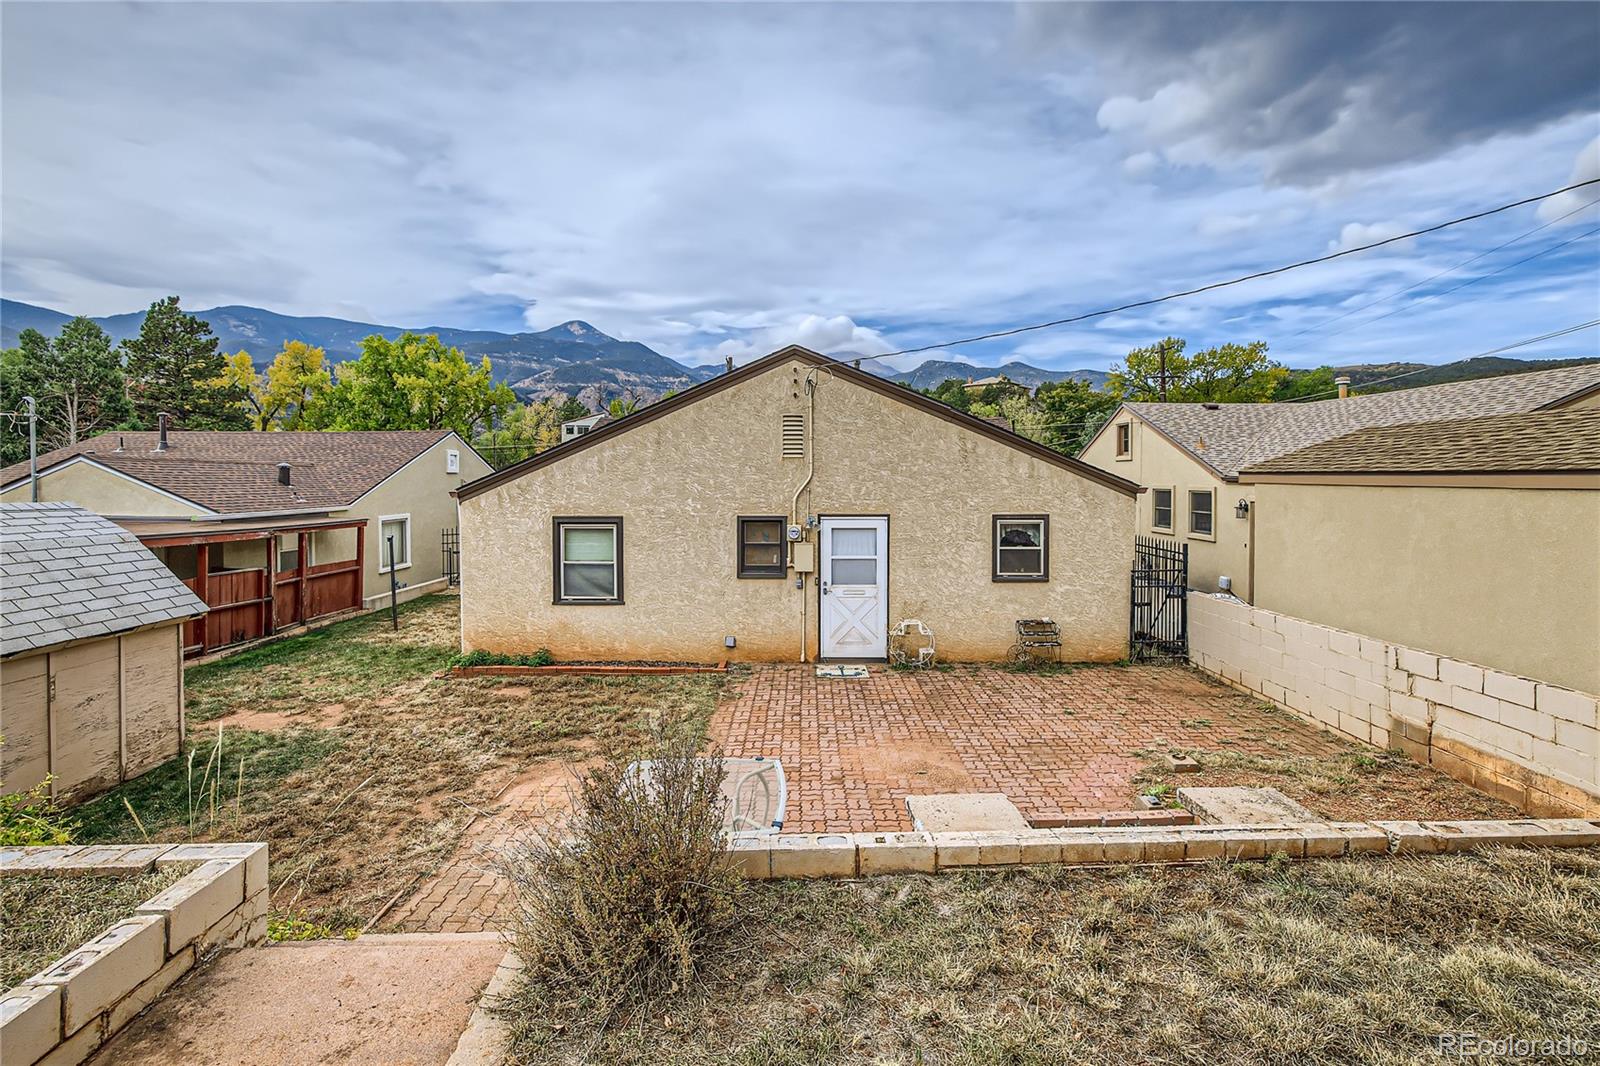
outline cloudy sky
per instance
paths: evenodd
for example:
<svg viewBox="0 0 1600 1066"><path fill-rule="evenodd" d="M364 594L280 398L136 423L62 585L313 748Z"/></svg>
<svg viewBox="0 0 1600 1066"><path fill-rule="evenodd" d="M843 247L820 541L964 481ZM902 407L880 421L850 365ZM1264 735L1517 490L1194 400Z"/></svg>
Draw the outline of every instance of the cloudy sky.
<svg viewBox="0 0 1600 1066"><path fill-rule="evenodd" d="M115 314L177 292L191 309L231 303L400 325L527 329L577 318L694 363L748 356L793 340L836 353L876 354L1151 296L1396 234L1600 175L1600 23L1591 4L888 5L716 4L31 4L1 6L0 285L6 296L74 313ZM1174 333L1197 345L1262 338L1289 365L1400 359L1443 362L1600 316L1600 185L1582 193L1259 283L1077 326L951 350L945 357L1102 368L1131 347ZM1600 354L1594 329L1517 355Z"/></svg>

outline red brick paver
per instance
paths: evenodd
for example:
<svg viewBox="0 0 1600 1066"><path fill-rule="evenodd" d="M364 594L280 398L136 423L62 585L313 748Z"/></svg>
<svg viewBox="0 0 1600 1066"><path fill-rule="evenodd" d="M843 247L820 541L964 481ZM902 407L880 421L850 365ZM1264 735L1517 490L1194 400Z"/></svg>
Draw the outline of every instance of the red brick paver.
<svg viewBox="0 0 1600 1066"><path fill-rule="evenodd" d="M727 756L768 756L782 759L789 783L786 831L807 832L910 829L904 799L907 795L950 792L1003 792L1029 817L1131 808L1135 801L1132 779L1146 764L1133 753L1159 743L1276 756L1326 757L1346 747L1339 740L1176 666L1086 667L1071 672L1038 674L965 667L948 671L898 672L873 666L866 680L817 679L813 666L759 665L712 718L711 736Z"/></svg>

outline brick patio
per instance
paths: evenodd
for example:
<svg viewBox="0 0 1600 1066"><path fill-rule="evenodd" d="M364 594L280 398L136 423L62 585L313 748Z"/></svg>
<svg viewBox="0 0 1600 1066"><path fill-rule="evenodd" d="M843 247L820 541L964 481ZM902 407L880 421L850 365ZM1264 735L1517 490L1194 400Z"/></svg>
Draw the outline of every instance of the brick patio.
<svg viewBox="0 0 1600 1066"><path fill-rule="evenodd" d="M711 737L728 756L781 757L789 780L788 832L909 830L906 795L947 792L1003 792L1029 818L1131 808L1136 803L1132 778L1147 764L1134 753L1158 743L1275 756L1325 757L1349 748L1348 744L1178 666L1092 667L1045 675L966 667L930 672L897 672L874 667L866 680L818 680L812 666L759 665L712 718Z"/></svg>

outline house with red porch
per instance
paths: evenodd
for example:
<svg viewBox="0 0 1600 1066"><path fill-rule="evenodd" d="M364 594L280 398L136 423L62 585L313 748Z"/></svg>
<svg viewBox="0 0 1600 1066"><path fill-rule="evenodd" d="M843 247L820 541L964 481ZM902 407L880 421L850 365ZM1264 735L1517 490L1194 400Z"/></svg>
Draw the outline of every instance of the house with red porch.
<svg viewBox="0 0 1600 1066"><path fill-rule="evenodd" d="M492 472L490 466L454 431L285 432L161 431L109 432L0 470L0 502L64 501L106 516L133 534L211 609L185 625L184 648L190 657L262 637L334 614L387 605L446 587L454 570L448 555L454 543L457 486Z"/></svg>

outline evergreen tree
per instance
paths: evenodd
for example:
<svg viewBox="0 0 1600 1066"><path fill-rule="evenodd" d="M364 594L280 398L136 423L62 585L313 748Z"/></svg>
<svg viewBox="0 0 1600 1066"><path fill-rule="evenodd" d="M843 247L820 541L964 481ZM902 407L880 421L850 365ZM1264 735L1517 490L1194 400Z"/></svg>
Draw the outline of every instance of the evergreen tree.
<svg viewBox="0 0 1600 1066"><path fill-rule="evenodd" d="M162 411L169 414L177 426L190 429L247 429L250 423L244 405L245 396L238 383L227 379L227 364L208 323L181 311L176 295L151 304L137 337L123 341L129 396L137 423L153 427Z"/></svg>
<svg viewBox="0 0 1600 1066"><path fill-rule="evenodd" d="M79 316L66 323L52 345L52 358L45 375L58 425L51 428L50 441L52 446L65 446L127 423L132 414L120 359L113 347L110 336L88 317Z"/></svg>

